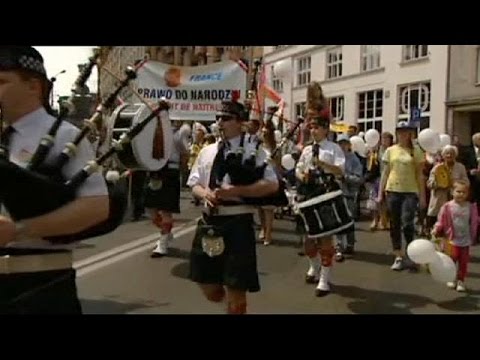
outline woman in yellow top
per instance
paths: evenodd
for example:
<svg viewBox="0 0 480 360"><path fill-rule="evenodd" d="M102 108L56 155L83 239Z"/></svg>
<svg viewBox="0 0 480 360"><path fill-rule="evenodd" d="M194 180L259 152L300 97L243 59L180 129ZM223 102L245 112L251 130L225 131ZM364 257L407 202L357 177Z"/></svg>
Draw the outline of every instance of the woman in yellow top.
<svg viewBox="0 0 480 360"><path fill-rule="evenodd" d="M414 145L413 141L416 130L416 126L405 121L400 121L396 128L397 144L390 147L385 151L382 159L384 166L381 178L379 193L379 202L386 200L391 219L390 234L395 260L390 269L398 271L402 270L406 267L416 272L417 266L410 259L406 258L406 254L402 250L402 231L407 246L414 239L415 231L414 218L418 208L426 208L425 191L425 183L422 170L424 159L423 151L419 147Z"/></svg>

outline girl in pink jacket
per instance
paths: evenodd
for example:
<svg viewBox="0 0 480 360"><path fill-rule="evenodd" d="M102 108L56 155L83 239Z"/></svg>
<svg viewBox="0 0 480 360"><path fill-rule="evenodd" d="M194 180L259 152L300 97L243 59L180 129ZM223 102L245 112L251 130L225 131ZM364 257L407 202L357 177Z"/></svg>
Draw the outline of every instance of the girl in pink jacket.
<svg viewBox="0 0 480 360"><path fill-rule="evenodd" d="M442 206L437 221L431 234L437 236L444 235L447 239L445 246L446 253L457 263L458 269L456 282L448 282L447 286L460 292L466 291L465 284L465 277L467 273L467 267L469 260L469 252L470 246L476 244L477 238L477 231L479 223L479 217L476 204L468 202L469 184L464 181L459 180L454 182L452 193L453 199Z"/></svg>

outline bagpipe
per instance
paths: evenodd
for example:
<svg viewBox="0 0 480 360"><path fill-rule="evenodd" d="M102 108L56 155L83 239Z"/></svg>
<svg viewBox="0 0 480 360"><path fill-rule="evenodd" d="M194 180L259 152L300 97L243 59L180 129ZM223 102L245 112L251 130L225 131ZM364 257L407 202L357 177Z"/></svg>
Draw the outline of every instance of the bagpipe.
<svg viewBox="0 0 480 360"><path fill-rule="evenodd" d="M89 59L89 63L80 74L72 91L72 96L40 143L27 166L23 168L10 161L8 157L8 149L2 146L0 153L0 201L14 220L18 221L43 215L58 209L75 200L78 188L94 173L100 170L105 161L113 155L129 152L131 142L159 113L168 109L168 104L161 102L157 109L141 122L122 135L118 141L114 141L110 149L98 158L87 163L84 168L69 179L64 178L62 171L67 164L74 156L79 145L101 119L103 112L113 107L119 94L136 76L137 68L128 66L125 71L125 76L114 91L97 107L94 113L72 142L66 144L64 150L51 161L47 163L46 159L54 143L57 132L71 108L70 101L75 94L75 88L82 88L89 77L98 57L97 55ZM108 182L110 208L108 219L79 233L45 238L54 243L68 243L102 235L111 232L122 223L127 205L127 191L124 183L118 182Z"/></svg>
<svg viewBox="0 0 480 360"><path fill-rule="evenodd" d="M249 185L263 179L266 167L272 163L277 154L284 145L294 134L296 130L304 120L300 117L297 122L283 138L268 157L258 166L257 159L261 142L257 142L254 150L243 160L245 151L244 146L247 135L242 133L239 147L235 153L228 153L222 166L219 167L219 173L218 178L222 180L225 175L229 176L232 185ZM256 206L286 206L289 202L286 193L286 182L276 171L279 184L279 188L275 194L259 198L252 198L244 197L243 200L246 204ZM269 114L273 116L274 112L272 108Z"/></svg>

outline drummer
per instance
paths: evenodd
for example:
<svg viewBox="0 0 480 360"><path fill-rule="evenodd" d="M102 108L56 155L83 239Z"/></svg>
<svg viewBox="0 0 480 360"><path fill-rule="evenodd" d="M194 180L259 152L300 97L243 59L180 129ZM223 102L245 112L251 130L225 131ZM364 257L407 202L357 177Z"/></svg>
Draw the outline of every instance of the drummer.
<svg viewBox="0 0 480 360"><path fill-rule="evenodd" d="M330 173L339 177L343 176L345 161L345 156L339 145L327 139L330 126L330 115L328 110L313 109L309 109L307 113L307 119L313 143L304 148L296 167L296 177L302 183L307 183L311 182L312 173L309 171L315 162L311 154L318 149L318 160L315 165L321 167L326 173ZM329 284L331 272L332 262L335 252L334 244L332 235L316 239L305 238L305 253L308 258L310 266L306 275L306 282L312 284L318 282L315 292L316 296L325 296L330 292L330 288ZM308 199L310 194L303 194Z"/></svg>

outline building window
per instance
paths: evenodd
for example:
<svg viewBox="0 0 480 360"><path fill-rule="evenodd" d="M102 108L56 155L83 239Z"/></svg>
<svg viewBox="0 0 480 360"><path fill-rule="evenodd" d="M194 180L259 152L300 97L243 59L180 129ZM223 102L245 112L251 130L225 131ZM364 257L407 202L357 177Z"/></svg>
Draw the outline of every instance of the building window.
<svg viewBox="0 0 480 360"><path fill-rule="evenodd" d="M409 61L428 57L428 45L404 45L403 50L403 60L405 61Z"/></svg>
<svg viewBox="0 0 480 360"><path fill-rule="evenodd" d="M480 46L478 47L477 48L477 56L476 63L477 61L476 78L476 83L479 84L480 84Z"/></svg>
<svg viewBox="0 0 480 360"><path fill-rule="evenodd" d="M430 87L430 82L421 82L423 83L409 84L411 85L400 86L398 94L399 94L398 99L399 108L398 113L398 120L411 120L418 123L421 130L429 127L431 94ZM413 109L418 109L420 117L416 119L410 119L411 114Z"/></svg>
<svg viewBox="0 0 480 360"><path fill-rule="evenodd" d="M296 75L297 82L296 86L301 86L309 84L311 80L311 59L310 55L305 57L299 58L296 61L297 77Z"/></svg>
<svg viewBox="0 0 480 360"><path fill-rule="evenodd" d="M343 48L339 47L327 52L326 57L327 55L327 79L337 78L342 76L342 49Z"/></svg>
<svg viewBox="0 0 480 360"><path fill-rule="evenodd" d="M339 96L337 97L333 97L329 99L330 109L331 114L334 121L343 121L344 119L344 96Z"/></svg>
<svg viewBox="0 0 480 360"><path fill-rule="evenodd" d="M383 90L374 90L372 91L363 92L358 94L358 111L357 120L359 131L364 132L372 128L378 130L381 134L382 130L383 110Z"/></svg>
<svg viewBox="0 0 480 360"><path fill-rule="evenodd" d="M305 112L306 102L295 103L295 118L302 117L306 116L305 115Z"/></svg>
<svg viewBox="0 0 480 360"><path fill-rule="evenodd" d="M367 71L375 69L380 67L380 45L361 45L361 71Z"/></svg>
<svg viewBox="0 0 480 360"><path fill-rule="evenodd" d="M274 70L274 66L271 66L272 85L272 88L279 93L282 93L283 91L283 81L276 76Z"/></svg>

